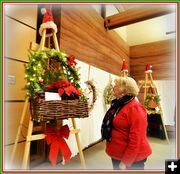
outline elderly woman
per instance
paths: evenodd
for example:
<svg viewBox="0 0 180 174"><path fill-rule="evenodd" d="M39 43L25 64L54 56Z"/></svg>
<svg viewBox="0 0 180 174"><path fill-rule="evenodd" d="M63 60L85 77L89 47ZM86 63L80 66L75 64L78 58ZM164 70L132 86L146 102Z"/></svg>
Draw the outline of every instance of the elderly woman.
<svg viewBox="0 0 180 174"><path fill-rule="evenodd" d="M134 79L130 77L121 77L115 80L115 84L113 88L114 95L116 99L112 101L112 107L108 110L107 115L111 110L113 114L111 137L107 140L106 147L106 153L111 157L114 170L115 169L144 169L144 164L147 158L152 152L146 136L147 122L147 114L144 106L139 103L135 98L138 95L139 89Z"/></svg>

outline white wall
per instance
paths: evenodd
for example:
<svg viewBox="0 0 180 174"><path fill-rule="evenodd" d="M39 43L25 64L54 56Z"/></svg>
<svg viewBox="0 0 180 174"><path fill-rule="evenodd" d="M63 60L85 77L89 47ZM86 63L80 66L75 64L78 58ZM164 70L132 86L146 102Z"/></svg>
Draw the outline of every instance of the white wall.
<svg viewBox="0 0 180 174"><path fill-rule="evenodd" d="M141 22L129 25L128 27L127 25L127 41L129 45L130 46L142 44L146 43L153 42L157 41L170 39L175 37L175 34L172 34L166 35L166 32L173 31L177 30L176 29L175 22L175 13L171 13L173 14L166 15L148 20Z"/></svg>
<svg viewBox="0 0 180 174"><path fill-rule="evenodd" d="M89 113L89 117L85 118L75 118L77 126L80 130L80 139L82 148L88 147L91 144L101 139L101 126L106 110L106 108L104 102L103 94L105 86L108 84L109 80L109 73L95 67L91 66L89 70L89 65L80 61L78 61L77 60L78 64L77 66L81 67L79 71L81 75L81 79L85 82L85 81L90 80L93 81L97 91L97 99L92 110ZM72 156L75 156L78 152L78 150L74 134L71 134L67 142L71 150L72 154ZM63 120L63 124L68 124L71 129L72 127L71 119L67 119L69 120ZM89 75L89 80L88 78L88 73Z"/></svg>
<svg viewBox="0 0 180 174"><path fill-rule="evenodd" d="M157 88L158 93L160 96L160 102L162 109L164 124L166 125L170 125L174 126L175 124L175 112L176 94L175 81L171 80L156 80L154 82Z"/></svg>
<svg viewBox="0 0 180 174"><path fill-rule="evenodd" d="M29 110L26 112L22 130L18 142L14 160L10 167L9 161L11 157L14 144L19 125L24 104L22 101L26 92L27 91L23 90L26 83L24 79L24 63L28 61L28 51L30 42L35 42L36 38L36 29L37 9L37 5L4 4L4 17L3 21L5 29L4 30L4 56L2 60L5 64L4 70L5 86L4 110L5 112L3 116L4 132L4 152L3 159L4 169L18 169L21 167L25 144L25 138L27 131L26 126L28 126L30 115ZM8 82L8 76L14 77L15 81L13 84Z"/></svg>

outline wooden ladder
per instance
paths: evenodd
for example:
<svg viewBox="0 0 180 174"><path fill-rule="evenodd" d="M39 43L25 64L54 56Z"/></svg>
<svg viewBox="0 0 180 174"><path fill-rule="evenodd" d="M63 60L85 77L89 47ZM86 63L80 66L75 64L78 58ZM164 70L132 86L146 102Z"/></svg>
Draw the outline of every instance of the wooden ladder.
<svg viewBox="0 0 180 174"><path fill-rule="evenodd" d="M157 89L153 81L152 72L145 72L145 80L140 82L142 83L139 85L139 87L140 89L143 85L144 91L144 100L145 100L148 93L148 90L151 86L153 94L158 94ZM163 129L167 142L169 143L169 140L165 125L164 124L163 114L161 106L160 107L160 116Z"/></svg>
<svg viewBox="0 0 180 174"><path fill-rule="evenodd" d="M28 169L28 164L30 152L30 149L31 141L40 140L45 138L45 134L38 134L32 135L33 129L33 125L34 123L31 117L30 119L27 133L25 147L22 163L22 169ZM14 159L16 150L20 135L21 135L21 131L27 109L28 108L29 98L26 98L23 109L19 125L18 130L16 136L15 142L11 156L10 163L12 166ZM73 129L71 130L70 131L71 134L75 134L76 141L79 152L80 161L83 168L84 169L86 168L85 161L81 146L79 135L80 129L77 129L76 123L74 118L71 118L72 124ZM35 50L35 49L40 51L45 49L46 31L46 29L43 30L43 31L41 40L40 45L36 44L32 44L30 45L31 49ZM56 35L53 31L53 35L52 35L55 48L58 52L60 52ZM50 42L50 38L49 36L49 40Z"/></svg>

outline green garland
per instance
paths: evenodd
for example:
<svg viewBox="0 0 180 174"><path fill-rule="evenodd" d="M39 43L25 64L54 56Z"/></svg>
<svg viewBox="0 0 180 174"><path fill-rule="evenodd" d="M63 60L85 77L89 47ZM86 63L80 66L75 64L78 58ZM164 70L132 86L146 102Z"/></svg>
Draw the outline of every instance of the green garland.
<svg viewBox="0 0 180 174"><path fill-rule="evenodd" d="M112 79L105 88L104 91L104 95L103 93L105 104L111 104L112 100L116 98L115 97L113 93L113 90Z"/></svg>
<svg viewBox="0 0 180 174"><path fill-rule="evenodd" d="M157 103L159 103L160 99L160 96L156 94L148 94L145 99L144 102L145 107L149 109L150 109L148 106L149 99L150 101L151 99L155 101Z"/></svg>
<svg viewBox="0 0 180 174"><path fill-rule="evenodd" d="M38 94L43 94L45 91L45 86L54 82L62 79L66 79L70 81L69 82L74 84L74 85L77 89L81 90L79 85L80 79L78 72L78 69L75 68L75 66L70 65L66 62L68 62L68 57L65 53L56 51L57 50L52 49L51 50L45 51L35 51L37 52L31 51L29 53L29 61L25 66L25 78L27 81L27 83L25 87L28 91L29 92L25 95L31 98L35 98ZM47 66L48 64L51 60L54 60L59 63L61 68L54 71Z"/></svg>

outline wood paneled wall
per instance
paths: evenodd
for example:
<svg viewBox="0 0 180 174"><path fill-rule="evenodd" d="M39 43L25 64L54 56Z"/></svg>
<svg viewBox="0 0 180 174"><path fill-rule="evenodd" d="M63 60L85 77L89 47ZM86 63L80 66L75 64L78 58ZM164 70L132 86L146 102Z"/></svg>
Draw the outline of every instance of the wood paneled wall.
<svg viewBox="0 0 180 174"><path fill-rule="evenodd" d="M123 59L126 59L127 65L129 65L129 47L119 36L115 31L107 31L104 27L104 21L102 17L90 6L76 6L61 6L61 19L60 32L61 30L60 37L60 49L65 50L68 54L72 54L78 59L84 62L104 70L114 74L120 74L121 67Z"/></svg>
<svg viewBox="0 0 180 174"><path fill-rule="evenodd" d="M5 144L4 151L4 155L5 163L4 165L5 169L12 167L15 169L19 169L22 164L22 160L24 149L25 142L25 138L27 134L27 127L29 122L30 114L29 109L27 110L23 124L20 138L18 143L14 161L13 166L8 166L17 133L24 104L25 95L27 91L23 89L26 83L24 76L25 76L24 71L24 64L26 64L28 60L28 51L30 42L35 42L36 36L36 29L37 9L37 5L21 5L15 4L17 5L6 4L4 10L5 8L4 28L5 26L5 42L4 44L5 56L3 59L5 66L4 79L5 77L4 83L5 87L4 91L5 95L4 114L4 135L5 139L4 144ZM15 82L13 83L9 83L11 82L7 79L14 76Z"/></svg>
<svg viewBox="0 0 180 174"><path fill-rule="evenodd" d="M145 76L145 68L146 64L152 64L153 78L155 80L175 80L175 66L176 62L175 53L175 40L171 39L173 40L167 40L150 43L134 46L130 47L130 72L131 76L135 78L137 80L144 80Z"/></svg>

